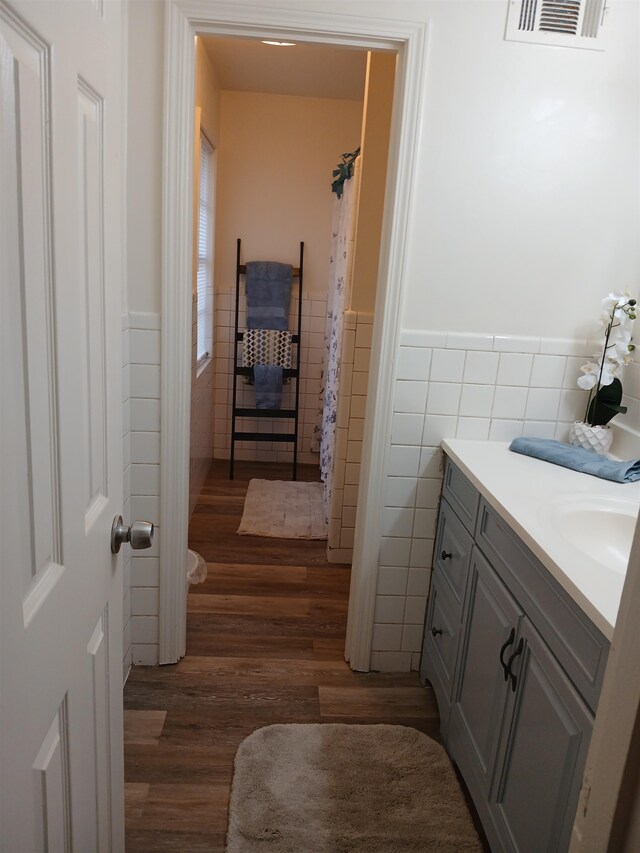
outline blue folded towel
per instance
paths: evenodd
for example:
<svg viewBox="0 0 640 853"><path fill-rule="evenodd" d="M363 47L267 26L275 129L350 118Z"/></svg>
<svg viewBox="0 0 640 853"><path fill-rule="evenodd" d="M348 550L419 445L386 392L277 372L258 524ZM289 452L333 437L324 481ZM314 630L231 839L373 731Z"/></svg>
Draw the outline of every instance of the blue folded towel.
<svg viewBox="0 0 640 853"><path fill-rule="evenodd" d="M289 314L292 279L292 269L291 265L274 262L255 261L246 263L246 284L247 328L252 329L264 329L287 330Z"/></svg>
<svg viewBox="0 0 640 853"><path fill-rule="evenodd" d="M621 462L610 460L591 451L583 448L548 439L520 437L512 440L509 450L546 461L587 474L620 483L633 482L640 479L640 460L625 461Z"/></svg>
<svg viewBox="0 0 640 853"><path fill-rule="evenodd" d="M283 368L277 365L255 364L253 367L255 396L256 400L256 408L261 409L280 409L281 401L283 378Z"/></svg>

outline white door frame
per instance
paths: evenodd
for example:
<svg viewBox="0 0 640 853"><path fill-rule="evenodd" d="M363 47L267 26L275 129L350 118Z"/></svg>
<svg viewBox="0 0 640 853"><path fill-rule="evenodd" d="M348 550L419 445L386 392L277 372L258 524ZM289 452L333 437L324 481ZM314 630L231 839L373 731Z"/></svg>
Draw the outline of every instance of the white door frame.
<svg viewBox="0 0 640 853"><path fill-rule="evenodd" d="M271 38L397 51L399 56L395 88L373 339L367 402L345 656L353 669L369 671L380 540L381 503L391 434L391 405L402 301L405 288L406 243L413 199L414 175L418 152L428 30L426 23L311 11L229 3L218 0L173 0L165 6L165 98L163 168L161 375L161 456L159 663L173 663L186 653L186 595L185 564L188 535L192 306L192 222L195 35L199 33Z"/></svg>

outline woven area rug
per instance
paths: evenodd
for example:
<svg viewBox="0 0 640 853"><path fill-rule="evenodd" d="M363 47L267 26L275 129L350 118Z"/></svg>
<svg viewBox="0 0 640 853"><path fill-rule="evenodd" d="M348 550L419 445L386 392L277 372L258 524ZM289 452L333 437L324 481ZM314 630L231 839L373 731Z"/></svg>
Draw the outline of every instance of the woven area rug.
<svg viewBox="0 0 640 853"><path fill-rule="evenodd" d="M242 518L237 534L290 539L327 539L327 525L324 518L323 495L323 484L315 482L280 481L252 479L247 490Z"/></svg>
<svg viewBox="0 0 640 853"><path fill-rule="evenodd" d="M415 729L396 725L278 724L257 730L242 742L236 754L230 804L226 853L413 853L479 853L483 850L449 759L441 745Z"/></svg>

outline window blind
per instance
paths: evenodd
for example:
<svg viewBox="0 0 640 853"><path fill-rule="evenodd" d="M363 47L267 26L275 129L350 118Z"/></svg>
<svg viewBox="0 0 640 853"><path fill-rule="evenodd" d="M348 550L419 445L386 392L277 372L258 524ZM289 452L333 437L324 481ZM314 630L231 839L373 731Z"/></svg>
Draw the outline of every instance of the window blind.
<svg viewBox="0 0 640 853"><path fill-rule="evenodd" d="M211 354L213 322L213 233L214 211L214 189L213 148L202 133L200 139L199 188L198 223L197 243L198 247L197 280L197 349L196 356L198 363Z"/></svg>

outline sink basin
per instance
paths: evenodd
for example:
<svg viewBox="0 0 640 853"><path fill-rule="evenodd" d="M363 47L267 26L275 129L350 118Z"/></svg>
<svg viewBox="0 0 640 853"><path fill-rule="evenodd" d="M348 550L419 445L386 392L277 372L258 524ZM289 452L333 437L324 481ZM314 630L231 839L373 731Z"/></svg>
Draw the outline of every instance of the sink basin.
<svg viewBox="0 0 640 853"><path fill-rule="evenodd" d="M635 502L608 497L600 497L595 496L567 496L554 500L547 504L541 514L544 520L552 525L554 529L562 538L591 559L616 572L625 575L638 516L638 506Z"/></svg>

